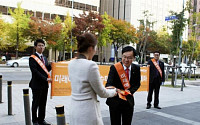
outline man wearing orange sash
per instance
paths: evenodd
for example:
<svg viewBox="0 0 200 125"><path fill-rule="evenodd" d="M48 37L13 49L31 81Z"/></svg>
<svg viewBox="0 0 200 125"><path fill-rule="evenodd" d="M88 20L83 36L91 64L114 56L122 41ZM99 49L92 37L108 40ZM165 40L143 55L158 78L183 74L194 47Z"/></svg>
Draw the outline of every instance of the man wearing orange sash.
<svg viewBox="0 0 200 125"><path fill-rule="evenodd" d="M161 109L161 107L159 107L159 94L160 86L165 80L164 68L164 64L163 62L159 60L160 54L160 52L159 51L155 51L154 54L154 58L148 61L148 65L150 65L150 75L149 90L147 100L147 107L145 108L149 109L151 108L151 104L153 91L154 91L154 108Z"/></svg>
<svg viewBox="0 0 200 125"><path fill-rule="evenodd" d="M29 84L29 86L32 90L33 99L32 102L32 119L33 125L51 125L45 121L46 104L47 100L48 89L49 85L48 82L51 82L50 74L49 72L51 69L51 65L49 65L47 60L46 57L43 56L43 52L45 48L45 42L41 39L37 39L34 43L34 48L36 49L36 53L29 58L29 63L30 69L32 73L32 78Z"/></svg>
<svg viewBox="0 0 200 125"><path fill-rule="evenodd" d="M106 103L109 107L111 123L111 125L121 125L121 121L122 121L122 125L131 125L132 118L134 109L134 101L133 94L137 91L140 86L140 67L132 63L136 55L136 52L134 48L130 46L128 46L122 49L122 62L119 62L114 65L111 66L110 69L107 82L106 85L107 88L111 88L114 87L118 89L118 96L113 97L107 99Z"/></svg>

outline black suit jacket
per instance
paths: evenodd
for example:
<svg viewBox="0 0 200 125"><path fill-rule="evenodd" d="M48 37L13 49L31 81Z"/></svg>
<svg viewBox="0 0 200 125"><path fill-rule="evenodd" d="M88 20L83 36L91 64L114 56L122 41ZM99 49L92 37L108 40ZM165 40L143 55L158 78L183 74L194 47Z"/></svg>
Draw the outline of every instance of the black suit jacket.
<svg viewBox="0 0 200 125"><path fill-rule="evenodd" d="M152 83L156 74L156 71L158 71L157 69L151 60L149 60L148 63L149 66L150 64L150 83ZM159 79L160 83L165 81L165 76L164 67L164 63L163 62L159 60L159 65L162 71L162 79L161 77L159 72L158 72L159 76Z"/></svg>
<svg viewBox="0 0 200 125"><path fill-rule="evenodd" d="M49 87L47 80L48 76L46 73L41 67L35 60L34 58L30 57L29 60L29 66L32 73L32 78L29 84L29 88L30 87L33 89L44 89ZM48 71L52 70L51 69L51 65L49 65L46 57L44 57L45 63L45 65ZM39 58L40 58L35 52L34 56L35 55Z"/></svg>
<svg viewBox="0 0 200 125"><path fill-rule="evenodd" d="M128 90L132 93L130 94L134 94L137 91L140 86L140 67L138 65L132 64L131 67L131 72L130 83L131 87ZM110 68L110 73L109 71L108 79L106 85L106 87L111 86L115 86L116 88L124 90L124 88L121 82L120 78L114 65L113 64ZM125 100L120 99L119 96L114 96L116 97L109 98L107 99L106 104L110 106L116 106L120 104L120 102L122 102ZM129 101L130 106L134 106L134 99L132 95L128 95L127 98L128 103Z"/></svg>

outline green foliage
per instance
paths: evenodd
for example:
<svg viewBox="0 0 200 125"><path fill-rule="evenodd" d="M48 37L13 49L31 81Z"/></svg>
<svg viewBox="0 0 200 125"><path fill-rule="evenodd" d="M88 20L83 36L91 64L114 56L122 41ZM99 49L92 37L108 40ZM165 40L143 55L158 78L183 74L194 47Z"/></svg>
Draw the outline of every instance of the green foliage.
<svg viewBox="0 0 200 125"><path fill-rule="evenodd" d="M199 41L189 40L187 41L183 41L183 51L184 55L188 56L189 58L190 56L190 60L192 60L197 59L200 52L200 45ZM191 57L192 55L193 52L193 57Z"/></svg>
<svg viewBox="0 0 200 125"><path fill-rule="evenodd" d="M72 19L70 15L69 16L69 12L68 12L64 21L62 32L62 41L63 45L68 52L72 49L70 48L76 48L75 44L72 45L74 47L71 47L71 36L72 29L76 27L75 21L72 22ZM75 42L76 41L75 37L72 36L72 40Z"/></svg>
<svg viewBox="0 0 200 125"><path fill-rule="evenodd" d="M105 11L104 15L101 16L103 19L102 23L104 26L103 30L99 33L98 42L98 46L100 47L108 45L107 44L107 43L111 43L112 41L111 36L110 38L111 29L113 26L110 19L109 18L109 17Z"/></svg>
<svg viewBox="0 0 200 125"><path fill-rule="evenodd" d="M30 20L30 15L24 13L24 9L21 8L21 3L19 3L18 2L17 7L13 12L10 8L9 10L9 14L10 13L13 19L13 23L11 25L10 23L8 34L7 33L8 37L7 38L8 46L16 46L16 50L17 52L19 48L19 51L24 51L26 47L28 47L25 43L29 42L28 41L23 35L24 35L25 30L27 30L29 25L28 24Z"/></svg>
<svg viewBox="0 0 200 125"><path fill-rule="evenodd" d="M162 53L168 53L168 54L170 53L171 37L166 30L165 26L164 28L163 26L162 30L158 31L159 32L151 31L149 36L151 37L148 37L147 51L152 52L156 51L156 50L161 52Z"/></svg>
<svg viewBox="0 0 200 125"><path fill-rule="evenodd" d="M171 52L174 56L175 55L177 54L179 49L178 49L180 45L180 39L183 34L184 27L186 26L187 19L184 18L184 11L183 11L179 13L175 13L177 12L170 11L171 15L172 17L172 15L177 17L178 19L170 21L172 24L172 28L171 26L172 32Z"/></svg>
<svg viewBox="0 0 200 125"><path fill-rule="evenodd" d="M4 23L3 18L2 20L0 16L0 49L4 49L4 50L8 48L7 44L6 39L8 28L9 25L5 22Z"/></svg>

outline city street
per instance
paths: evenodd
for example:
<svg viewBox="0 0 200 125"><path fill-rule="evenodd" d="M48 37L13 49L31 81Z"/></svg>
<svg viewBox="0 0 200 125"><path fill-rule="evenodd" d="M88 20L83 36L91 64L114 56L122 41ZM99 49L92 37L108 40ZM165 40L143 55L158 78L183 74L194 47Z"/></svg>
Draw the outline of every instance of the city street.
<svg viewBox="0 0 200 125"><path fill-rule="evenodd" d="M160 106L163 108L160 110L153 108L146 110L146 102L147 92L138 92L134 94L135 100L135 108L132 125L170 125L168 124L175 125L200 125L200 118L199 120L200 112L200 92L199 94L200 88L200 79L195 80L185 80L186 86L183 91L180 91L180 88L174 88L166 87L162 86L160 92ZM29 68L27 67L14 68L10 67L0 67L0 73L3 74L3 83L2 90L3 95L2 99L3 103L0 103L0 125L25 125L24 107L23 98L23 89L28 87L28 83L31 76ZM65 112L66 122L69 123L70 100L71 96L58 97L54 97L51 100L49 95L48 97L47 108L46 120L50 122L55 125L56 125L56 117L55 106L61 104L65 106ZM101 105L101 111L104 123L104 125L110 125L110 120L108 107L105 103L106 99L99 98ZM7 87L7 80L13 81L12 90L12 115L8 115ZM31 103L32 94L30 89L29 95L30 103ZM178 79L178 84L182 83ZM165 84L170 84L170 82L166 82ZM50 89L49 92L50 95Z"/></svg>

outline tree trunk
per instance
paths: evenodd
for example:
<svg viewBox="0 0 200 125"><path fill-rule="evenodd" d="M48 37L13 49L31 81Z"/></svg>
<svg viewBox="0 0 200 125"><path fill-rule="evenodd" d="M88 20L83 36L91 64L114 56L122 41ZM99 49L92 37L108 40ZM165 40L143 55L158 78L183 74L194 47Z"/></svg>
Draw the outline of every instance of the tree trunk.
<svg viewBox="0 0 200 125"><path fill-rule="evenodd" d="M57 62L56 57L56 47L55 50L55 62Z"/></svg>
<svg viewBox="0 0 200 125"><path fill-rule="evenodd" d="M114 44L115 57L115 61L114 59L115 62L114 63L118 62L118 47ZM117 47L117 48L116 49L116 47Z"/></svg>
<svg viewBox="0 0 200 125"><path fill-rule="evenodd" d="M62 60L65 60L65 43L64 41L63 50L63 56Z"/></svg>
<svg viewBox="0 0 200 125"><path fill-rule="evenodd" d="M100 64L102 65L103 59L103 53L102 49L103 51L102 47L103 46L99 47L100 60Z"/></svg>
<svg viewBox="0 0 200 125"><path fill-rule="evenodd" d="M143 62L143 58L145 58L144 55L146 48L147 39L148 35L147 37L147 30L145 33L145 38L143 47L141 60L141 65Z"/></svg>
<svg viewBox="0 0 200 125"><path fill-rule="evenodd" d="M18 55L19 45L19 38L18 27L18 23L17 26L17 35L16 33L17 37L16 50L16 55L15 59L18 59Z"/></svg>

